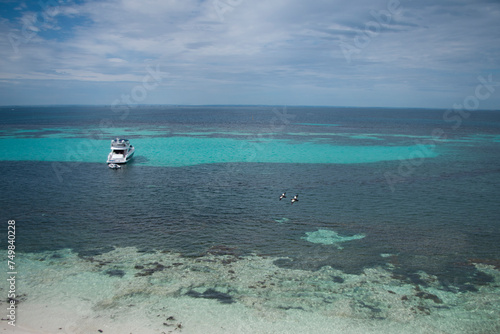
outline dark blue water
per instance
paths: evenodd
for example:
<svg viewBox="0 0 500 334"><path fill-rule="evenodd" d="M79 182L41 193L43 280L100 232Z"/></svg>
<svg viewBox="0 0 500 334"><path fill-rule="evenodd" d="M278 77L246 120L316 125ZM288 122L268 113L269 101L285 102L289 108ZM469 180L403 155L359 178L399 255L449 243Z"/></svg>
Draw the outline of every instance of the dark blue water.
<svg viewBox="0 0 500 334"><path fill-rule="evenodd" d="M105 252L115 247L134 246L143 251L160 250L177 251L187 256L199 256L218 244L234 248L239 255L253 253L288 258L277 262L280 266L315 270L327 264L353 274L386 261L380 254L397 254L396 272L410 279L421 270L469 290L479 279L469 262L473 260L498 264L500 252L500 112L477 111L459 125L443 120L443 110L418 110L296 107L281 108L232 106L190 107L138 107L122 118L107 107L16 107L0 109L2 135L0 149L7 152L6 139L41 139L52 136L65 140L64 133L87 141L91 132L103 136L102 119L108 120L106 130L126 127L131 141L168 137L193 137L209 139L234 139L257 143L252 160L223 163L218 162L172 167L154 164L155 156L142 154L147 148L137 147L137 158L118 171L109 170L104 163L109 147L102 152L102 163L83 161L61 161L61 165L54 165L54 161L16 161L12 152L0 163L1 217L17 221L17 244L20 252L33 252L70 248L84 256ZM282 151L282 155L292 155L294 145L338 145L350 147L397 148L403 145L430 144L427 155L421 159L422 149L412 156L364 163L316 163L312 161L293 161L289 163L260 163L258 157L271 147L266 142L286 141L292 149ZM364 234L364 239L343 243L341 252L326 245L304 241L304 235L320 229L329 229L346 236ZM437 140L431 135L437 128L447 137ZM171 154L169 148L158 148L157 157ZM291 205L289 200L296 192L300 202ZM277 200L282 191L287 191L287 201ZM183 155L182 151L171 148L172 154ZM154 131L165 126L165 131Z"/></svg>

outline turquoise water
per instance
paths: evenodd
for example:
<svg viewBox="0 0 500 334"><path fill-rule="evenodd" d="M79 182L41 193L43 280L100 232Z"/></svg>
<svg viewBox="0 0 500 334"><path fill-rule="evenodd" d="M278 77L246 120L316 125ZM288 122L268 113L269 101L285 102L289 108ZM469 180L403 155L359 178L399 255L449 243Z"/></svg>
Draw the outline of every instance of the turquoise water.
<svg viewBox="0 0 500 334"><path fill-rule="evenodd" d="M156 138L136 138L131 142L136 148L135 155L141 157L139 164L151 166L188 166L211 163L242 162L285 163L336 163L340 164L365 163L394 160L409 156L414 150L419 150L418 146L343 146L291 140L241 140L229 138L203 138L184 136L181 137ZM6 161L57 161L62 162L75 161L99 163L105 161L109 149L110 141L75 138L62 138L0 138L0 144L3 148L0 152L0 159ZM429 149L426 154L427 158L436 157L438 153ZM141 136L148 135L141 132Z"/></svg>
<svg viewBox="0 0 500 334"><path fill-rule="evenodd" d="M315 243L327 245L335 245L339 249L343 249L341 244L349 241L361 239L367 236L360 234L349 236L344 236L340 235L336 232L331 230L324 230L320 229L320 230L312 232L306 232L307 237L302 238L310 242Z"/></svg>

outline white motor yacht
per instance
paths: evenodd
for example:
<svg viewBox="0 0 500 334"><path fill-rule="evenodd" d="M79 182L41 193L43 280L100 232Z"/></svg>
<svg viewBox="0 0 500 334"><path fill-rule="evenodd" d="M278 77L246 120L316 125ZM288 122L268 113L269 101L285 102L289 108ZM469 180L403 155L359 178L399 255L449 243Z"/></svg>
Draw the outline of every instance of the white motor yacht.
<svg viewBox="0 0 500 334"><path fill-rule="evenodd" d="M130 144L129 140L117 138L111 141L111 151L108 156L107 163L110 164L123 164L128 162L132 158L135 151L135 148Z"/></svg>

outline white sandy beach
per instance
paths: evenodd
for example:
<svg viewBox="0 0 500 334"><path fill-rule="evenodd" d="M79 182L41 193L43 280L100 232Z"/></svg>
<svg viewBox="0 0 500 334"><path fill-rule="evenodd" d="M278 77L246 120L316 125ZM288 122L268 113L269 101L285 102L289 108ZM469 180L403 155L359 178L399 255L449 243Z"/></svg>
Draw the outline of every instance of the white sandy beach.
<svg viewBox="0 0 500 334"><path fill-rule="evenodd" d="M15 327L10 325L2 324L1 331L3 333L23 334L47 334L49 333L40 330L36 330L27 328L20 326L15 326Z"/></svg>

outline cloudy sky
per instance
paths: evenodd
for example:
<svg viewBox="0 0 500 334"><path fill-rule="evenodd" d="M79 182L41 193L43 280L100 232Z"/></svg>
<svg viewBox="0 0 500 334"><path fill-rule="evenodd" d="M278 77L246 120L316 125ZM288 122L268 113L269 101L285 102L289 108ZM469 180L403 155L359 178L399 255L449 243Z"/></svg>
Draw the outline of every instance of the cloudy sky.
<svg viewBox="0 0 500 334"><path fill-rule="evenodd" d="M0 1L0 105L79 104L252 104L448 108L478 94L479 77L492 81L489 94L484 86L479 92L480 109L500 109L500 30L500 0L234 0L64 0Z"/></svg>

